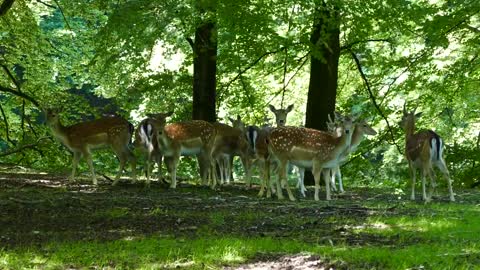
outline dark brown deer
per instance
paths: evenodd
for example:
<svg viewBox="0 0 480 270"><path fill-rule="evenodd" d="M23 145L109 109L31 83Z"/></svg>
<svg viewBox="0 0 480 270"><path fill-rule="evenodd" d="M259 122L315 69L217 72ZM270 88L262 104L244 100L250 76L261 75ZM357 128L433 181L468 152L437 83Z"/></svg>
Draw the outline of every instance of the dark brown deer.
<svg viewBox="0 0 480 270"><path fill-rule="evenodd" d="M451 179L443 157L443 141L438 134L431 130L421 130L415 133L415 125L416 119L420 117L422 113L415 113L416 109L408 113L406 109L406 104L404 104L401 125L406 132L405 155L408 161L412 179L412 183L411 200L415 200L416 169L420 169L422 176L422 199L425 201L430 201L435 187L435 174L431 165L437 166L444 175L447 180L450 197L450 201L455 201L454 194L452 188L452 181ZM426 178L427 174L431 180L431 190L429 195L427 197L426 188Z"/></svg>

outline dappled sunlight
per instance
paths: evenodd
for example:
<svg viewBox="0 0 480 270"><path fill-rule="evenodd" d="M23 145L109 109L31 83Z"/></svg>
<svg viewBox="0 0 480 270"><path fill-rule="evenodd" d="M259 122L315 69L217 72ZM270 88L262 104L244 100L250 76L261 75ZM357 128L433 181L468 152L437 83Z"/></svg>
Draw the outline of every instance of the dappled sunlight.
<svg viewBox="0 0 480 270"><path fill-rule="evenodd" d="M391 231L392 229L392 227L382 222L376 222L372 223L364 224L356 226L352 226L352 229L357 232L362 231Z"/></svg>

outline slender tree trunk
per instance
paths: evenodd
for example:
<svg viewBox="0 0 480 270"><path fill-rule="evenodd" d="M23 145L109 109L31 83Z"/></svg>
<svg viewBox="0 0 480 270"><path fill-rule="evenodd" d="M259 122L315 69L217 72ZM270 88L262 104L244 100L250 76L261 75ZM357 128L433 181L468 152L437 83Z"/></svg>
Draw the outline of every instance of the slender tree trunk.
<svg viewBox="0 0 480 270"><path fill-rule="evenodd" d="M215 22L207 21L202 24L196 29L194 47L194 71L193 94L193 113L192 118L212 122L216 121L216 69L217 47L217 35Z"/></svg>
<svg viewBox="0 0 480 270"><path fill-rule="evenodd" d="M338 72L338 65L340 54L340 49L339 36L340 32L338 11L334 8L323 3L317 7L317 15L313 25L313 29L310 40L315 45L311 55L311 62L310 79L307 104L305 126L311 128L322 130L327 130L328 113L332 115L335 109ZM305 183L310 185L314 183L313 176L310 172L305 172Z"/></svg>

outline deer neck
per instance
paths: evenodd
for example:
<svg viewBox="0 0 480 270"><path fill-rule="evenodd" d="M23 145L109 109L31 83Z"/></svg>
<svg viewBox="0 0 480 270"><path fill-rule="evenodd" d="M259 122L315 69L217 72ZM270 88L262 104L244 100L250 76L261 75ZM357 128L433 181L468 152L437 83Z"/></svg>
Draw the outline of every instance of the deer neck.
<svg viewBox="0 0 480 270"><path fill-rule="evenodd" d="M63 144L68 145L68 134L67 129L69 129L65 126L64 126L59 120L52 123L49 123L49 126L54 136L62 142Z"/></svg>
<svg viewBox="0 0 480 270"><path fill-rule="evenodd" d="M406 135L406 140L407 140L412 136L414 135L415 129L415 122L413 121L408 121L406 125L405 131Z"/></svg>
<svg viewBox="0 0 480 270"><path fill-rule="evenodd" d="M345 152L349 150L352 142L352 138L353 132L349 132L348 134L344 133L339 137L337 139L337 145L335 151L336 152L340 155L340 154Z"/></svg>
<svg viewBox="0 0 480 270"><path fill-rule="evenodd" d="M351 139L351 145L350 143L352 149L356 148L361 142L363 139L365 134L364 133L361 129L356 126L355 126Z"/></svg>

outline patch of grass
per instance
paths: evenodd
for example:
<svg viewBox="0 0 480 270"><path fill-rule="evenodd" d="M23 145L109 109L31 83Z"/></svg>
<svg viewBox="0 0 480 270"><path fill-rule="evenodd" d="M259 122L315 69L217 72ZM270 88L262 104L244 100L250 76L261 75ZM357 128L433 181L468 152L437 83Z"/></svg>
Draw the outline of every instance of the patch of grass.
<svg viewBox="0 0 480 270"><path fill-rule="evenodd" d="M223 213L219 212L214 212L209 215L211 223L216 226L221 226L225 224L225 217Z"/></svg>
<svg viewBox="0 0 480 270"><path fill-rule="evenodd" d="M259 199L255 196L257 191L234 186L223 187L220 192L197 186L182 185L176 191L157 187L146 190L141 186L127 184L114 188L105 185L97 188L76 186L61 190L50 183L25 186L20 182L16 185L5 180L1 182L0 197L0 269L63 269L67 268L146 269L182 268L187 269L214 269L246 263L262 259L277 260L279 255L315 254L338 269L472 269L480 265L480 194L469 191L464 193L458 191L459 202L450 203L440 199L429 204L399 200L387 190L365 188L351 189L330 202L316 202L309 198L296 202Z"/></svg>
<svg viewBox="0 0 480 270"><path fill-rule="evenodd" d="M179 239L151 237L145 239L129 240L120 240L103 243L97 242L51 243L42 249L0 250L0 268L5 269L20 269L29 268L52 269L71 267L75 268L88 267L111 267L117 269L144 269L185 267L189 269L203 269L206 265L214 268L218 268L224 265L233 265L247 261L255 257L258 253L285 254L295 254L303 252L318 254L325 258L341 261L353 268L382 269L405 269L409 268L446 269L470 269L480 263L480 248L477 244L471 243L467 245L447 244L435 245L419 243L414 245L403 247L377 247L327 246L308 244L292 240L280 240L269 238L241 238L229 237L193 239L183 238Z"/></svg>

